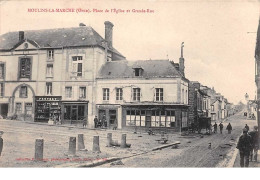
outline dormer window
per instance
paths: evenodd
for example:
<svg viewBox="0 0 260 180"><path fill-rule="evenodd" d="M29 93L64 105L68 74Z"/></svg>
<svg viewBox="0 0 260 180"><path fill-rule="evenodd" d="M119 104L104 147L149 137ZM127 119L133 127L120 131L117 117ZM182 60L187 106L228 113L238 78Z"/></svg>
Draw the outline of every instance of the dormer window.
<svg viewBox="0 0 260 180"><path fill-rule="evenodd" d="M52 49L47 51L48 60L54 60L54 50Z"/></svg>
<svg viewBox="0 0 260 180"><path fill-rule="evenodd" d="M136 77L141 76L142 76L143 69L141 68L134 68L134 73Z"/></svg>

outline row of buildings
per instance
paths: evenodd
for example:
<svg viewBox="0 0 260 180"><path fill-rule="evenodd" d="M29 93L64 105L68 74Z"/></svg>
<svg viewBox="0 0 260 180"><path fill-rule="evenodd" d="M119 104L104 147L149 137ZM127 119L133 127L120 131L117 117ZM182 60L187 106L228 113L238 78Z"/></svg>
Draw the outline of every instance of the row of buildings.
<svg viewBox="0 0 260 180"><path fill-rule="evenodd" d="M198 82L189 81L185 76L185 69L183 53L183 43L181 49L181 56L178 63L167 60L128 61L122 54L113 47L113 23L105 21L105 38L101 37L94 29L81 23L79 27L71 28L52 29L10 32L0 36L0 116L39 122L48 122L51 118L63 123L78 124L86 117L89 127L94 127L94 116L106 122L107 127L130 128L142 127L169 128L176 130L188 127L193 123L198 124L204 118L215 120L223 119L232 114L232 104L228 102L226 98L212 89L202 85Z"/></svg>

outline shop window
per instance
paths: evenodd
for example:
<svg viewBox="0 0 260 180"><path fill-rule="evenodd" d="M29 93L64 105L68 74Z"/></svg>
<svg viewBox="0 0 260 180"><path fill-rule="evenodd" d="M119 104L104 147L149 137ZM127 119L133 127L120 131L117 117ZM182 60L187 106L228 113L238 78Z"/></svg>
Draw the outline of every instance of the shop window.
<svg viewBox="0 0 260 180"><path fill-rule="evenodd" d="M116 119L116 110L109 110L109 121L110 125L115 124L117 120Z"/></svg>
<svg viewBox="0 0 260 180"><path fill-rule="evenodd" d="M79 90L79 98L86 98L86 87L80 87Z"/></svg>
<svg viewBox="0 0 260 180"><path fill-rule="evenodd" d="M84 114L85 108L85 106L83 105L79 105L78 108L78 120L83 120L84 118L84 116L85 112Z"/></svg>
<svg viewBox="0 0 260 180"><path fill-rule="evenodd" d="M175 127L175 111L166 111L166 127Z"/></svg>
<svg viewBox="0 0 260 180"><path fill-rule="evenodd" d="M104 101L108 101L109 99L109 89L107 88L103 88L103 99Z"/></svg>
<svg viewBox="0 0 260 180"><path fill-rule="evenodd" d="M46 77L53 77L53 64L47 64L46 73Z"/></svg>
<svg viewBox="0 0 260 180"><path fill-rule="evenodd" d="M141 89L139 88L133 88L133 101L140 101L140 95Z"/></svg>
<svg viewBox="0 0 260 180"><path fill-rule="evenodd" d="M52 95L52 82L47 82L46 85L46 95Z"/></svg>
<svg viewBox="0 0 260 180"><path fill-rule="evenodd" d="M122 88L116 88L116 100L123 100L122 96L123 98L123 92Z"/></svg>
<svg viewBox="0 0 260 180"><path fill-rule="evenodd" d="M3 97L4 95L4 83L0 83L0 97Z"/></svg>
<svg viewBox="0 0 260 180"><path fill-rule="evenodd" d="M126 126L136 126L136 123L135 110L133 110L129 111L131 110L127 111L126 120Z"/></svg>
<svg viewBox="0 0 260 180"><path fill-rule="evenodd" d="M72 73L74 76L81 77L82 75L82 64L83 60L82 56L73 56L72 59Z"/></svg>
<svg viewBox="0 0 260 180"><path fill-rule="evenodd" d="M27 98L28 96L27 86L21 86L20 88L20 92L19 95L20 93L20 98Z"/></svg>
<svg viewBox="0 0 260 180"><path fill-rule="evenodd" d="M31 59L29 58L21 58L20 61L20 78L31 78Z"/></svg>
<svg viewBox="0 0 260 180"><path fill-rule="evenodd" d="M66 98L72 98L72 87L65 87L65 94Z"/></svg>
<svg viewBox="0 0 260 180"><path fill-rule="evenodd" d="M22 104L20 103L16 103L16 105L15 110L17 115L22 114Z"/></svg>
<svg viewBox="0 0 260 180"><path fill-rule="evenodd" d="M70 120L71 118L71 106L64 106L64 119L66 120Z"/></svg>
<svg viewBox="0 0 260 180"><path fill-rule="evenodd" d="M0 65L0 79L4 79L5 77L5 65L6 64L2 63Z"/></svg>
<svg viewBox="0 0 260 180"><path fill-rule="evenodd" d="M47 54L48 60L54 60L54 50L52 48L51 50L47 50Z"/></svg>
<svg viewBox="0 0 260 180"><path fill-rule="evenodd" d="M141 124L140 124L143 128L145 125L145 118L146 120L145 115L146 115L144 110L142 110L141 113Z"/></svg>
<svg viewBox="0 0 260 180"><path fill-rule="evenodd" d="M25 103L25 114L30 115L32 114L32 103Z"/></svg>
<svg viewBox="0 0 260 180"><path fill-rule="evenodd" d="M163 101L163 88L156 88L156 101Z"/></svg>

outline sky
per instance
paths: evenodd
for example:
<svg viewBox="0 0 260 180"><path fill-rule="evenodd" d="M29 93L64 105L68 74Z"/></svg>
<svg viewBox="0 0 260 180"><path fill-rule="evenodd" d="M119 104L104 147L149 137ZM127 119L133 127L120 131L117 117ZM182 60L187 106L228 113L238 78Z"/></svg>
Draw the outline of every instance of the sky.
<svg viewBox="0 0 260 180"><path fill-rule="evenodd" d="M129 60L168 59L179 62L181 42L184 42L185 74L188 79L192 81L198 81L203 85L213 88L218 92L225 96L229 101L236 104L241 100L245 102L244 94L248 93L250 99L255 99L256 88L254 80L255 75L254 68L254 55L256 39L256 35L259 19L259 1L226 0L228 1L182 0L143 0L139 1L133 0L82 1L65 0L61 1L22 1L4 1L0 1L0 35L10 31L76 27L81 23L92 26L100 35L104 37L104 21L110 21L114 24L113 33L113 46ZM32 8L39 11L44 10L55 11L55 12L27 12ZM57 12L56 9L65 9L75 10L72 12ZM149 9L149 13L136 12L137 11ZM82 10L89 10L89 12L82 12ZM100 10L94 13L93 9ZM74 11L81 9L81 12ZM117 14L113 9L117 9Z"/></svg>

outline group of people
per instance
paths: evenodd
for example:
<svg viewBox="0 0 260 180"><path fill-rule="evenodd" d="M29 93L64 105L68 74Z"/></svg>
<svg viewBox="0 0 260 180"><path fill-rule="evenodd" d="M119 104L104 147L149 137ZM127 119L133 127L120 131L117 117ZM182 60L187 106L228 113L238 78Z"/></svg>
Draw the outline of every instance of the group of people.
<svg viewBox="0 0 260 180"><path fill-rule="evenodd" d="M222 122L218 125L217 125L216 121L214 125L213 124L214 131L212 132L217 133L218 126L219 126L220 132L222 135L224 126L222 123ZM228 134L231 134L232 129L232 125L229 123L226 128L227 131L228 129Z"/></svg>
<svg viewBox="0 0 260 180"><path fill-rule="evenodd" d="M239 151L240 155L240 166L243 167L248 167L249 165L249 161L257 161L257 154L259 146L259 140L258 127L256 126L255 125L253 131L249 131L249 126L246 124L243 130L243 134L239 137L239 140L236 147Z"/></svg>

